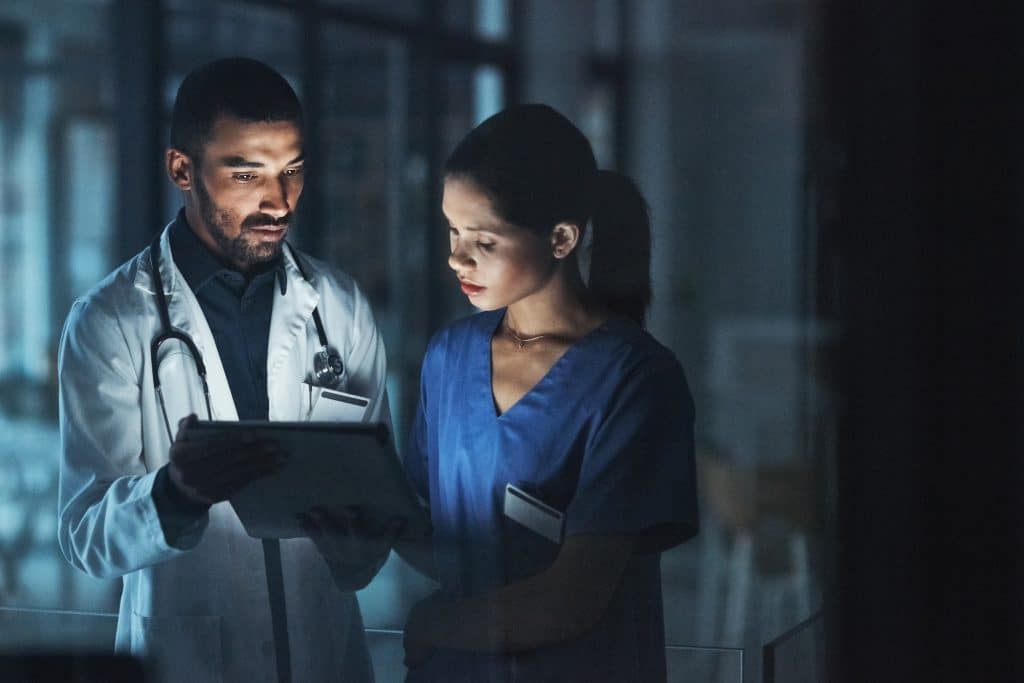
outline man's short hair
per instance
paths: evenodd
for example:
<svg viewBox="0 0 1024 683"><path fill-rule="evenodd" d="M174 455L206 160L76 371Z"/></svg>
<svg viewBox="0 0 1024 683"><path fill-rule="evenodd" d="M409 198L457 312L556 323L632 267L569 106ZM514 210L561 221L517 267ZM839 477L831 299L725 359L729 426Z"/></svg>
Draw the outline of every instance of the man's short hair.
<svg viewBox="0 0 1024 683"><path fill-rule="evenodd" d="M228 116L248 122L293 122L302 128L302 109L294 90L278 72L264 63L249 58L225 58L200 66L189 73L178 89L171 117L170 146L186 154L198 165L201 153L218 118Z"/></svg>

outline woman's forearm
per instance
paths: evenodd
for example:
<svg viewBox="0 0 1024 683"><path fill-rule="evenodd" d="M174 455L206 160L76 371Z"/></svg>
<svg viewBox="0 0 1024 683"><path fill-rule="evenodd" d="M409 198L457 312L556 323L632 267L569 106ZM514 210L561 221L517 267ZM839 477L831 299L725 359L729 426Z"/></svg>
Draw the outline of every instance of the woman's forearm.
<svg viewBox="0 0 1024 683"><path fill-rule="evenodd" d="M486 597L465 599L437 604L437 621L430 635L430 641L435 647L485 652L514 652L528 650L577 637L594 623L601 613L592 614L593 610L574 605L535 577L506 587Z"/></svg>
<svg viewBox="0 0 1024 683"><path fill-rule="evenodd" d="M633 538L588 536L568 538L552 567L534 576L511 584L485 596L448 601L435 596L416 606L410 618L409 630L413 637L434 647L487 652L517 652L576 638L595 625L603 614L620 581L633 548Z"/></svg>

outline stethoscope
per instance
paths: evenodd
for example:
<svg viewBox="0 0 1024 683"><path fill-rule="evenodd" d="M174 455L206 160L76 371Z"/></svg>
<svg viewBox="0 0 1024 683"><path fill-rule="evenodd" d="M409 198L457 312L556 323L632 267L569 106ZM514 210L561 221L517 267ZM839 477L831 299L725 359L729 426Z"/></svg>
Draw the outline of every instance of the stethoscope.
<svg viewBox="0 0 1024 683"><path fill-rule="evenodd" d="M150 246L150 260L154 281L157 304L163 331L151 341L152 376L154 387L158 398L169 439L174 441L163 395L159 372L160 361L158 353L160 347L165 341L176 340L185 345L194 361L197 373L201 381L206 407L207 419L212 420L212 412L206 367L201 354L193 339L185 332L173 327L170 322L170 318L159 267L160 253L160 235L156 235ZM342 383L345 368L339 354L330 348L318 308L314 307L312 315L322 349L314 355L314 367L311 385L319 387L338 388ZM291 246L288 246L294 262L303 278L309 283L309 278Z"/></svg>

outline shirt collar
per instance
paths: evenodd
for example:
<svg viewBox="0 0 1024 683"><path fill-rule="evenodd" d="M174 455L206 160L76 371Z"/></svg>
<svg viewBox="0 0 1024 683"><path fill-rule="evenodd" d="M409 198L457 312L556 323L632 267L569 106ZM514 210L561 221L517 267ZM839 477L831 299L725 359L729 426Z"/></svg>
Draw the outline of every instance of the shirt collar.
<svg viewBox="0 0 1024 683"><path fill-rule="evenodd" d="M214 276L223 271L238 272L221 263L192 230L186 219L184 209L181 209L171 227L169 234L169 242L175 263L192 292L199 292ZM284 267L284 258L280 255L268 269L275 272L281 294L287 294L287 274Z"/></svg>

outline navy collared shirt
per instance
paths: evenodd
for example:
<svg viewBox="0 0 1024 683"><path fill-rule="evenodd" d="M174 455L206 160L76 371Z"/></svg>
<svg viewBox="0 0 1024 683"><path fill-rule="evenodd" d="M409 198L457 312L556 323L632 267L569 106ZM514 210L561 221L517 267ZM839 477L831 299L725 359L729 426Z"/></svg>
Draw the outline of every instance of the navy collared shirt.
<svg viewBox="0 0 1024 683"><path fill-rule="evenodd" d="M273 306L273 287L276 276L282 295L287 293L287 281L281 257L247 275L241 273L220 262L195 235L181 210L170 228L169 239L173 260L197 299L211 329L237 411L239 419L267 420L269 416L266 371L270 325ZM171 546L190 527L206 516L208 507L186 498L168 479L167 466L163 466L157 475L151 492L165 537Z"/></svg>
<svg viewBox="0 0 1024 683"><path fill-rule="evenodd" d="M287 282L281 257L246 275L220 262L200 240L189 226L182 210L170 228L169 239L174 262L196 297L212 332L239 417L243 420L267 420L269 411L267 388L267 361L269 332L273 305L275 276L282 292L286 293Z"/></svg>

